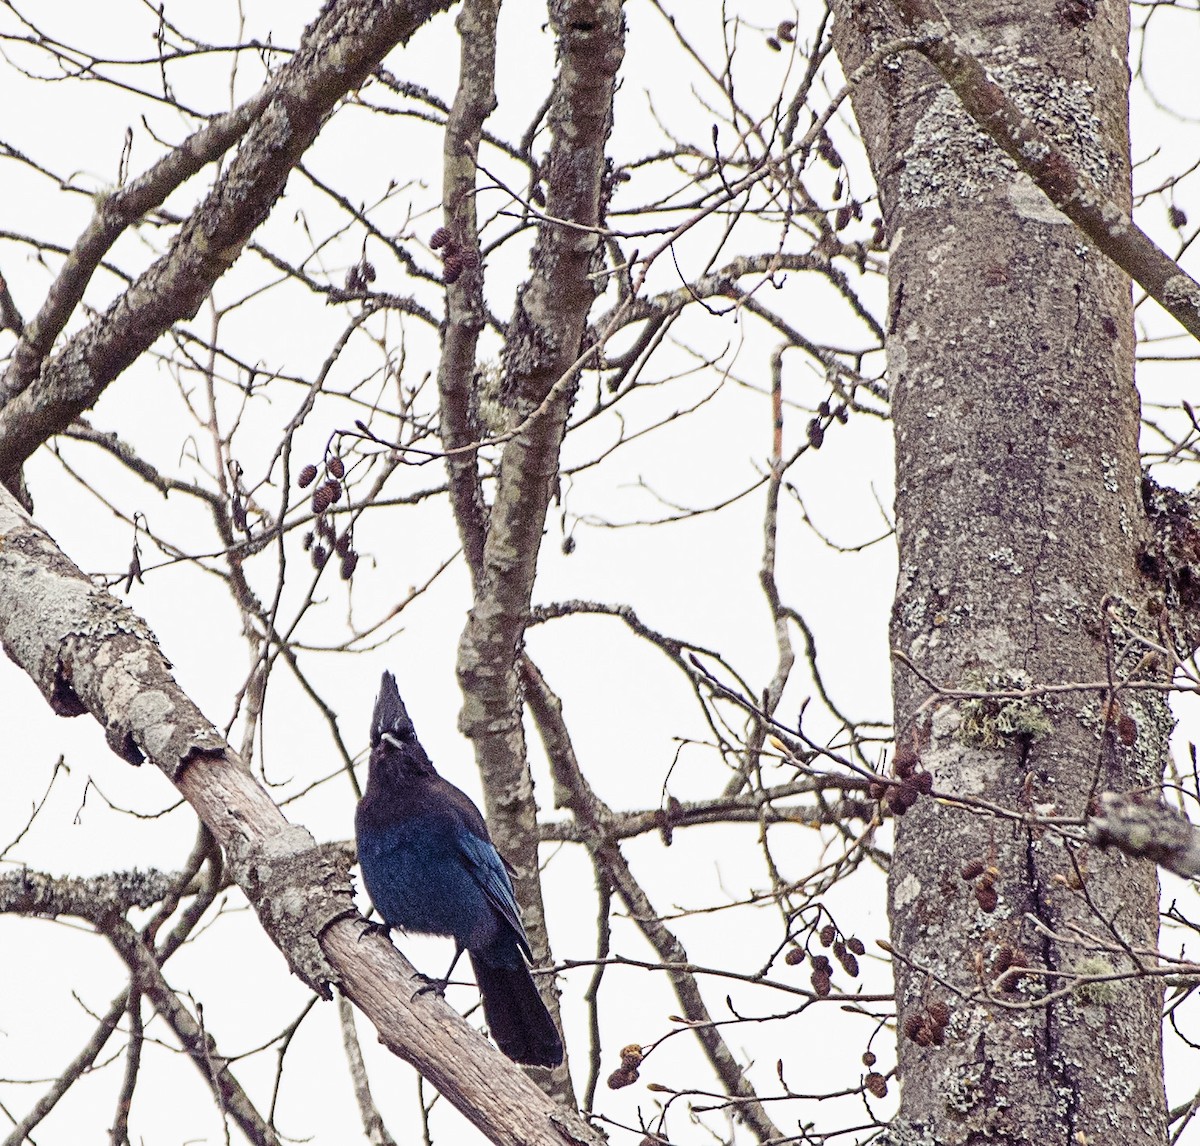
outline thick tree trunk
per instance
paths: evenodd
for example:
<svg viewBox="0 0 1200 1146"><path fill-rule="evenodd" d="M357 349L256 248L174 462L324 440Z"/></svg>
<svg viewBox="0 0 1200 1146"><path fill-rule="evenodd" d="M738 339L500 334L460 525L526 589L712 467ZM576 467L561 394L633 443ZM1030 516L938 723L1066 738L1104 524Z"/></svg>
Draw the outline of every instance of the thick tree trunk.
<svg viewBox="0 0 1200 1146"><path fill-rule="evenodd" d="M939 75L915 51L893 57L855 92L855 108L883 197L891 253L888 355L895 425L899 575L892 628L893 648L930 681L979 691L1129 677L1143 649L1121 658L1129 640L1118 624L1149 627L1136 561L1147 530L1141 502L1131 300L1128 278L1105 260L971 121ZM1102 687L1011 702L947 699L898 660L894 687L898 753L932 771L937 792L975 797L1016 815L979 814L923 798L898 821L890 898L900 1033L901 1105L890 1135L893 1142L1165 1142L1161 1057L1160 994L1147 979L1130 978L1102 991L1066 990L1074 973L1133 970L1126 948L1154 949L1159 896L1152 864L1084 848L1021 816L1082 816L1094 790L1152 784L1160 777L1170 717L1154 692L1123 690L1116 702ZM1117 205L1129 210L1127 7L1119 3L953 3L941 7L952 26L1011 97ZM839 9L838 49L847 73L872 49L903 31L881 6L846 2Z"/></svg>

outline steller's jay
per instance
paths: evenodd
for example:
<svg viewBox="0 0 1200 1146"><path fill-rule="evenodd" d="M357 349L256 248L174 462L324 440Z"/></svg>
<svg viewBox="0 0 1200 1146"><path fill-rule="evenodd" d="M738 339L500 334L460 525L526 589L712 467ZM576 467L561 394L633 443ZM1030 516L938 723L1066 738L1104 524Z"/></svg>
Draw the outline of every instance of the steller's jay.
<svg viewBox="0 0 1200 1146"><path fill-rule="evenodd" d="M508 872L490 837L481 813L468 796L439 775L419 742L391 672L384 672L373 716L368 784L355 812L358 860L370 899L388 927L455 938L455 962L464 949L468 952L482 998L485 1018L494 1041L507 1056L519 1063L549 1067L562 1062L562 1041L533 981L527 961L531 956Z"/></svg>

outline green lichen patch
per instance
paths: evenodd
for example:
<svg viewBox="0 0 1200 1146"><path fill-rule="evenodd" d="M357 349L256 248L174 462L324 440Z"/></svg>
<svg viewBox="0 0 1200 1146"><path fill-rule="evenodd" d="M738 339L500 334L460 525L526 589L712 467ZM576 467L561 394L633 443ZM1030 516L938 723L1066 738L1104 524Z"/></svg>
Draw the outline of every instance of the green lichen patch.
<svg viewBox="0 0 1200 1146"><path fill-rule="evenodd" d="M960 703L961 720L958 735L962 743L970 747L999 748L1017 738L1040 739L1052 731L1053 725L1044 707L1033 699L1003 694L1030 690L1031 683L1026 673L1019 670L998 670L988 674L970 673L963 679L963 689L998 694L968 699Z"/></svg>
<svg viewBox="0 0 1200 1146"><path fill-rule="evenodd" d="M1086 1006L1103 1006L1111 1004L1117 999L1119 992L1119 984L1113 981L1092 982L1078 982L1073 988L1072 992L1078 1004ZM1083 958L1074 969L1075 973L1084 979L1100 976L1107 976L1115 974L1115 969L1107 960L1100 956L1091 956Z"/></svg>

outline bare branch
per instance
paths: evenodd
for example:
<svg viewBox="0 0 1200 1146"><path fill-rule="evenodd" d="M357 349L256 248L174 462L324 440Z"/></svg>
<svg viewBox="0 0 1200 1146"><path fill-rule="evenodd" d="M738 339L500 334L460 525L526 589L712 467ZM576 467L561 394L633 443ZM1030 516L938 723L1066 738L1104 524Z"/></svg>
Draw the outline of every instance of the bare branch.
<svg viewBox="0 0 1200 1146"><path fill-rule="evenodd" d="M169 251L146 271L105 315L71 338L42 369L40 377L0 410L0 478L14 488L20 466L38 446L98 400L104 389L173 323L194 316L212 286L234 262L282 192L288 176L317 135L337 101L366 78L392 47L403 41L436 12L448 7L449 0L415 0L382 6L360 0L334 0L310 28L299 51L289 60L273 83L269 105L259 114L236 159L183 227ZM54 322L62 325L61 307L53 307Z"/></svg>
<svg viewBox="0 0 1200 1146"><path fill-rule="evenodd" d="M1156 799L1137 793L1121 793L1108 791L1097 794L1098 810L1088 818L1088 837L1100 847L1114 847L1132 856L1147 858L1184 877L1195 878L1200 875L1200 833L1187 817Z"/></svg>

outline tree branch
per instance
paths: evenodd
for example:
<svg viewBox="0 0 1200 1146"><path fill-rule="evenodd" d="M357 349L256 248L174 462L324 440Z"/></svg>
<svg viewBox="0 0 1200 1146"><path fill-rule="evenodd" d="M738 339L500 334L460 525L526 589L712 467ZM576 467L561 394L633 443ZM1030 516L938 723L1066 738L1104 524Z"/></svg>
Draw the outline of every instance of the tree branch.
<svg viewBox="0 0 1200 1146"><path fill-rule="evenodd" d="M1180 812L1153 798L1134 793L1102 792L1096 797L1097 811L1088 818L1088 835L1092 842L1103 848L1114 847L1129 855L1148 859L1186 878L1200 877L1200 831Z"/></svg>
<svg viewBox="0 0 1200 1146"><path fill-rule="evenodd" d="M607 828L613 813L594 792L582 773L563 719L561 702L527 656L520 663L528 702L555 776L557 793L573 813L584 835L589 852L628 910L630 916L667 967L675 994L713 1069L728 1093L742 1100L738 1110L760 1141L767 1142L784 1137L774 1125L703 1001L696 977L687 967L689 955L678 937L662 922Z"/></svg>
<svg viewBox="0 0 1200 1146"><path fill-rule="evenodd" d="M478 264L479 240L475 192L479 148L483 122L496 106L495 85L496 26L500 0L466 0L457 20L461 41L461 58L458 89L447 119L443 148L443 209L445 226L457 247L475 257L475 265L466 265L459 279L447 287L447 315L438 372L441 436L447 451L446 461L452 502L469 570L475 583L481 577L487 521L476 452L461 449L481 437L472 410L477 341L485 320L482 266Z"/></svg>
<svg viewBox="0 0 1200 1146"><path fill-rule="evenodd" d="M231 112L219 116L172 151L139 178L100 200L90 223L73 247L38 314L23 330L8 367L0 381L0 408L29 386L41 364L77 306L102 259L126 228L162 203L179 186L213 160L224 154L250 127L262 113L273 93L271 82L249 100Z"/></svg>
<svg viewBox="0 0 1200 1146"><path fill-rule="evenodd" d="M516 868L516 884L535 962L545 963L550 957L539 878L537 817L527 759L516 661L529 616L531 595L548 504L558 480L559 455L588 314L596 294L590 274L600 243L594 231L604 210L605 149L611 127L616 75L623 55L624 23L620 0L558 0L550 5L551 21L558 38L559 61L551 123L547 213L584 229L543 220L532 258L533 273L521 291L505 348L501 399L526 419L504 446L471 612L460 643L457 674L465 698L459 725L472 742L484 781L488 820L500 851ZM564 1067L555 1073L553 1083L566 1097L567 1078ZM459 523L465 538L474 526L470 519ZM557 1015L557 1000L548 992L548 1003Z"/></svg>

